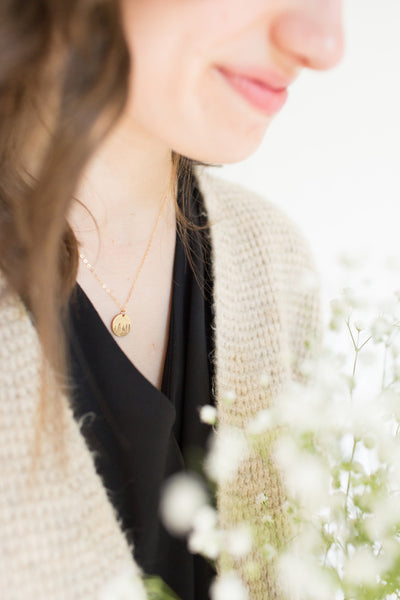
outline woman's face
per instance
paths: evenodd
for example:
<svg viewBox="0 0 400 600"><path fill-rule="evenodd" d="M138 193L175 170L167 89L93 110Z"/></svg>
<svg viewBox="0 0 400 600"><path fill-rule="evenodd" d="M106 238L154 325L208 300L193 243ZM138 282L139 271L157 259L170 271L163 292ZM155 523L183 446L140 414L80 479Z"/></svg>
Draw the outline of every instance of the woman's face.
<svg viewBox="0 0 400 600"><path fill-rule="evenodd" d="M178 153L203 162L227 163L239 161L250 155L259 145L271 120L285 102L288 87L299 74L302 68L327 69L338 63L342 53L341 0L120 0L126 37L132 58L131 92L127 108L127 116L142 133L155 139Z"/></svg>

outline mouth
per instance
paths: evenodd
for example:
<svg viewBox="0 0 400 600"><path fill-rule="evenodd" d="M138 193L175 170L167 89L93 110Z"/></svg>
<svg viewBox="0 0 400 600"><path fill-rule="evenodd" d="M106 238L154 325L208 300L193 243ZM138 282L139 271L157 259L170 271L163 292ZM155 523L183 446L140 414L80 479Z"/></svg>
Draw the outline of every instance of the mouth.
<svg viewBox="0 0 400 600"><path fill-rule="evenodd" d="M216 70L222 78L230 87L234 91L245 100L254 108L267 115L272 116L281 110L285 103L288 97L288 92L287 88L290 82L273 74L267 74L264 72L256 77L253 72L241 73L229 70L224 67L216 67Z"/></svg>

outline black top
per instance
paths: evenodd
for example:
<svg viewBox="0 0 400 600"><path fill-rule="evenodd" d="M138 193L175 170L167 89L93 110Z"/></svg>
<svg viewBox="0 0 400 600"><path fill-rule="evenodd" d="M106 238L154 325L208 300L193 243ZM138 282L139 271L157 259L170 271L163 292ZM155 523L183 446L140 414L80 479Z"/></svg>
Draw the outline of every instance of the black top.
<svg viewBox="0 0 400 600"><path fill-rule="evenodd" d="M161 391L157 390L136 368L120 348L81 287L77 284L70 302L70 376L75 418L86 415L81 428L89 446L96 454L96 468L119 515L128 539L134 543L134 558L147 574L158 574L184 600L206 600L213 570L202 557L190 555L185 540L170 536L158 519L159 490L168 476L185 468L197 469L211 429L200 422L198 408L213 401L211 388L212 376L212 334L210 252L206 231L194 231L189 236L194 273L189 264L181 239L177 233L174 263L172 301L169 334ZM201 195L194 181L189 206L190 219L197 224L206 224L206 218ZM180 182L177 195L181 199L182 189ZM134 327L129 335L135 334Z"/></svg>

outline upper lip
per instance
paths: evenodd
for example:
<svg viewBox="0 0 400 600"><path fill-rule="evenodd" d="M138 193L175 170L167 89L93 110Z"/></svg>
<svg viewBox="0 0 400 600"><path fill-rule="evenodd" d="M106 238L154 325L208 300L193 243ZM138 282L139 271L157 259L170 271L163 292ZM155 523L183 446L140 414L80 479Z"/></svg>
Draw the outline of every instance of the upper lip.
<svg viewBox="0 0 400 600"><path fill-rule="evenodd" d="M260 84L275 90L278 91L285 89L294 81L294 77L290 78L280 74L273 70L255 66L243 67L218 66L217 69L228 75L234 75L252 80Z"/></svg>

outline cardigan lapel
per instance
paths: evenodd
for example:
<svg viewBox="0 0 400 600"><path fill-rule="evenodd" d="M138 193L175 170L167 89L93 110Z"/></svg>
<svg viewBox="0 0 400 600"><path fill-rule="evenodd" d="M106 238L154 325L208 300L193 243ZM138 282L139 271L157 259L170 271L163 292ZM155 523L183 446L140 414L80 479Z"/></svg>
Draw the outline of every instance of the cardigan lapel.
<svg viewBox="0 0 400 600"><path fill-rule="evenodd" d="M34 428L38 426L37 411L40 394L40 374L41 352L37 335L29 316L21 301L9 291L4 280L0 275L0 521L1 525L0 548L0 587L5 597L20 600L37 597L43 600L97 600L108 582L121 575L136 593L135 598L144 600L145 596L138 569L132 559L131 550L119 526L116 515L94 466L94 459L87 447L83 436L65 397L48 390L56 417L63 421L64 445L54 443L54 431L42 430L42 451L36 466L36 470L32 472L32 454L34 450Z"/></svg>
<svg viewBox="0 0 400 600"><path fill-rule="evenodd" d="M210 225L214 290L216 379L215 384L219 422L242 427L255 413L269 405L270 399L276 395L287 376L288 366L285 360L287 344L278 297L279 280L268 243L269 232L263 214L255 214L255 209L262 213L259 202L255 205L249 192L210 175L200 167L196 167L197 180L204 199ZM223 400L232 397L232 392L238 401L231 403ZM265 390L265 374L270 380L269 390Z"/></svg>
<svg viewBox="0 0 400 600"><path fill-rule="evenodd" d="M272 213L270 227L267 205L254 194L211 176L198 167L197 174L200 189L204 197L210 225L214 287L216 379L215 383L218 420L217 436L224 427L244 427L251 417L274 402L289 376L288 353L288 338L280 305L280 288L278 256L273 253L277 237ZM217 489L217 504L220 527L230 529L246 522L258 525L258 537L248 558L260 570L257 577L251 576L245 562L223 553L220 557L218 567L219 572L236 567L249 588L251 600L272 600L280 597L272 567L267 568L262 549L270 532L269 525L264 525L266 512L274 519L277 535L285 536L285 528L280 478L271 458L271 447L265 444L262 453L250 448L249 454L241 463L237 475L228 481L219 482ZM266 505L256 501L261 497L267 498ZM266 375L269 383L265 385Z"/></svg>

